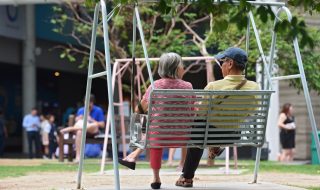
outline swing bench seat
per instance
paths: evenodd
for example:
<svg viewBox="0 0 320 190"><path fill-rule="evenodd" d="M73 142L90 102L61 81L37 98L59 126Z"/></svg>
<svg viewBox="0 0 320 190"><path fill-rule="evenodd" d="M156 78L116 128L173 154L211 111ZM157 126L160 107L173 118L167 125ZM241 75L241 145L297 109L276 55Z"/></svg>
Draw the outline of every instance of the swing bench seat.
<svg viewBox="0 0 320 190"><path fill-rule="evenodd" d="M267 90L246 91L242 90L214 91L199 90L155 89L150 93L149 102L148 115L133 114L131 118L130 129L130 143L131 147L138 147L143 149L150 148L162 148L166 147L170 148L185 147L189 148L196 147L200 148L213 147L233 147L250 146L258 148L256 160L256 167L260 166L259 165L261 149L265 141L265 135L271 94L275 91ZM141 123L142 118L147 118L146 129L144 130Z"/></svg>
<svg viewBox="0 0 320 190"><path fill-rule="evenodd" d="M193 90L180 90L176 89L164 90L155 89L150 93L148 114L146 115L147 119L146 132L142 132L140 121L137 114L131 118L130 130L131 136L131 146L142 148L183 147L195 147L204 148L208 147L245 146L262 147L264 143L271 94L275 91L268 90L248 91L235 90L221 91Z"/></svg>

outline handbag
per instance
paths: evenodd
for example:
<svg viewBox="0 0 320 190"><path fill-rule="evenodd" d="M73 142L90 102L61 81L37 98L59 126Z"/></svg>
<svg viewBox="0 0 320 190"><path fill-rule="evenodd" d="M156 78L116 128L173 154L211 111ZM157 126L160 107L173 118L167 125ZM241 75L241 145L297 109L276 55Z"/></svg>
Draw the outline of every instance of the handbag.
<svg viewBox="0 0 320 190"><path fill-rule="evenodd" d="M140 100L137 106L138 106L138 113L140 117L140 124L142 133L145 133L146 132L147 118L147 111L144 111L141 104L141 102Z"/></svg>

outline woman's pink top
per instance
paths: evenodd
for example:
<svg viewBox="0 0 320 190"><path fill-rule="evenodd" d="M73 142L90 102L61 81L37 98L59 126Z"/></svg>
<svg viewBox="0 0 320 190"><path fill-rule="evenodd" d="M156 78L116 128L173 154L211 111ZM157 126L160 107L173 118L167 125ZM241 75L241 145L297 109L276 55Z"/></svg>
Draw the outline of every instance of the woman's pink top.
<svg viewBox="0 0 320 190"><path fill-rule="evenodd" d="M188 82L178 79L163 78L158 80L154 81L154 85L155 89L193 89L192 84ZM194 110L194 107L190 106L190 107L175 108L169 107L153 107L153 110L160 111L168 110L173 111L187 111ZM162 116L177 117L175 116L189 117L192 115L190 114L180 113L166 114L156 113L152 116ZM191 105L195 102L191 101L184 102L180 101L173 101L167 102L161 101L157 101L156 104L187 104ZM190 126L150 126L150 128L159 128L157 127L166 128L190 128ZM151 86L149 86L146 92L143 97L143 100L147 101L148 105L149 103L149 95L151 90ZM185 132L161 132L161 134L169 134L182 135L187 133ZM164 95L160 95L162 96L161 98L165 97L176 98L182 98L187 96L177 95L172 95L168 96ZM165 120L161 119L163 120L154 120L151 122L172 122L172 120ZM178 122L190 122L190 120L183 119L179 119ZM174 140L185 139L187 138L185 137L175 138ZM159 132L150 132L150 134L159 134ZM173 145L173 144L170 146L180 146L177 144ZM151 138L149 139L156 140L155 138ZM165 138L161 138L161 140L167 139ZM167 140L173 140L172 138L171 138Z"/></svg>

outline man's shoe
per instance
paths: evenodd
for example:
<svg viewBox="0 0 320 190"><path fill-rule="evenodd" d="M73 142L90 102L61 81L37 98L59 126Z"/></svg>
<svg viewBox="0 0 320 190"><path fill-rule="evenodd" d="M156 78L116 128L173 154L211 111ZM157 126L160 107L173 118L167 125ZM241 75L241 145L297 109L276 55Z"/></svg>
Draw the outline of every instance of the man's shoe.
<svg viewBox="0 0 320 190"><path fill-rule="evenodd" d="M175 185L178 186L188 188L193 187L193 179L187 179L185 178L181 175L179 179L176 181Z"/></svg>

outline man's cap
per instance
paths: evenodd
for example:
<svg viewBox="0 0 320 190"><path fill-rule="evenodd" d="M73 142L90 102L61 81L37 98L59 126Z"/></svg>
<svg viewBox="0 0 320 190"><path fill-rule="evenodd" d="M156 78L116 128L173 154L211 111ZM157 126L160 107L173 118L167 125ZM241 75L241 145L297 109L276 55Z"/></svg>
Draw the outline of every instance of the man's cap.
<svg viewBox="0 0 320 190"><path fill-rule="evenodd" d="M246 66L247 60L248 60L247 53L243 50L239 48L233 47L231 47L229 48L223 52L215 56L215 57L217 60L222 59L227 57L233 59L238 65L242 65Z"/></svg>

